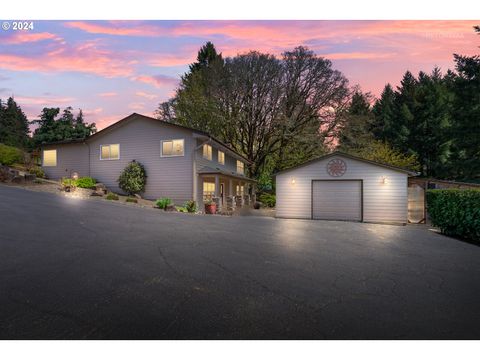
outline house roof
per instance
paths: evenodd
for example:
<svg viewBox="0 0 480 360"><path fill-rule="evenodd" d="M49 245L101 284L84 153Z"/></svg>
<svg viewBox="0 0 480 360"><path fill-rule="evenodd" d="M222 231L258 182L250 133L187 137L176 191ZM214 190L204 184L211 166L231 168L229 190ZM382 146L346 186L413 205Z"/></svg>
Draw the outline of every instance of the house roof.
<svg viewBox="0 0 480 360"><path fill-rule="evenodd" d="M404 168L395 166L366 159L349 154L342 152L338 151L334 151L334 152L321 156L311 160L299 165L282 170L274 174L274 176L299 168L306 166L319 161L324 160L330 157L340 156L367 163L378 166L390 169L396 171L405 173L411 176L417 176L419 173Z"/></svg>
<svg viewBox="0 0 480 360"><path fill-rule="evenodd" d="M223 175L230 177L232 177L251 182L256 182L256 180L252 179L240 174L234 172L222 170L218 168L205 167L201 167L197 172L199 174L207 175L212 174L212 175L216 174Z"/></svg>
<svg viewBox="0 0 480 360"><path fill-rule="evenodd" d="M116 122L93 134L86 138L82 139L67 140L55 142L45 143L41 145L43 146L73 143L84 142L110 131L111 131L122 125L126 122L136 117L160 122L166 125L183 129L188 130L201 135L209 138L230 151L247 163L251 164L252 162L243 156L233 149L228 145L215 138L206 132L189 127L177 124L171 123L155 118L136 113L133 113L128 116Z"/></svg>

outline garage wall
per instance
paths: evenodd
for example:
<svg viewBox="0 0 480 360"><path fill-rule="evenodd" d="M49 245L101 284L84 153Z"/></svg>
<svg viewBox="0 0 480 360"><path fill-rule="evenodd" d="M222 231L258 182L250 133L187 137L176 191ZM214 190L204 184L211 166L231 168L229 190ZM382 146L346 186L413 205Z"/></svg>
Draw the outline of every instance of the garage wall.
<svg viewBox="0 0 480 360"><path fill-rule="evenodd" d="M311 219L312 180L333 180L338 179L349 180L363 179L363 220L369 222L394 222L407 223L407 174L379 166L341 156L332 156L277 175L276 180L276 192L277 196L276 217ZM341 158L347 165L347 169L344 175L338 178L333 177L328 174L326 168L328 162L334 158ZM387 184L382 183L382 176L387 176ZM291 180L295 179L294 185Z"/></svg>

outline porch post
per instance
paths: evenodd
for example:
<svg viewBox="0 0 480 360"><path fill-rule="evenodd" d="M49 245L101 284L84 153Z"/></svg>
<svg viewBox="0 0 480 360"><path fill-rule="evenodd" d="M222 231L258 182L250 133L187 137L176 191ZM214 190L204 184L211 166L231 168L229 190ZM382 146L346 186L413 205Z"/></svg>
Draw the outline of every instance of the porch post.
<svg viewBox="0 0 480 360"><path fill-rule="evenodd" d="M215 176L215 197L219 197L220 195L220 181L219 176L217 173Z"/></svg>
<svg viewBox="0 0 480 360"><path fill-rule="evenodd" d="M233 196L233 180L230 178L228 179L229 183L229 190L228 194L229 196Z"/></svg>

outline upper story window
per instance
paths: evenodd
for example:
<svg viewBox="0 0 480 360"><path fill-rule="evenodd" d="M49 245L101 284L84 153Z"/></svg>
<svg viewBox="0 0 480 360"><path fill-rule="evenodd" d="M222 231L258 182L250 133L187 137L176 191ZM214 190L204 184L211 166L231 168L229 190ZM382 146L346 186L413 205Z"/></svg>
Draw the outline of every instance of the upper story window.
<svg viewBox="0 0 480 360"><path fill-rule="evenodd" d="M161 143L161 156L163 157L184 156L184 139L176 139L174 140L162 140Z"/></svg>
<svg viewBox="0 0 480 360"><path fill-rule="evenodd" d="M106 145L100 145L100 160L118 160L120 157L120 145L118 144L108 144Z"/></svg>
<svg viewBox="0 0 480 360"><path fill-rule="evenodd" d="M244 163L241 161L237 160L236 164L237 166L237 173L242 174L244 174Z"/></svg>
<svg viewBox="0 0 480 360"><path fill-rule="evenodd" d="M224 152L223 152L219 150L218 153L218 163L222 165L226 164L225 163L225 156Z"/></svg>
<svg viewBox="0 0 480 360"><path fill-rule="evenodd" d="M43 153L43 166L48 167L52 167L57 166L57 150L55 149L53 150L44 150Z"/></svg>
<svg viewBox="0 0 480 360"><path fill-rule="evenodd" d="M204 158L211 161L212 159L212 146L207 144L204 144L203 147L203 158Z"/></svg>

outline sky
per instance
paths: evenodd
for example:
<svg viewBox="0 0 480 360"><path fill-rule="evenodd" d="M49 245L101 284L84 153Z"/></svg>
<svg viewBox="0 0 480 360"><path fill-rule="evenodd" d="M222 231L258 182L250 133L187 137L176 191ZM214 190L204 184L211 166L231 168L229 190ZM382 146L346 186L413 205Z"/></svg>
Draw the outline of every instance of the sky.
<svg viewBox="0 0 480 360"><path fill-rule="evenodd" d="M159 104L174 94L180 78L188 69L188 65L195 60L198 49L207 41L212 41L225 58L254 50L278 55L299 45L306 46L319 55L331 60L334 68L341 71L349 80L352 86L356 85L378 97L387 82L397 87L406 69L417 75L420 70L430 72L436 65L443 71L454 68L453 54L474 55L479 53L480 38L472 30L480 21L408 21L33 21L33 30L0 30L0 98L4 100L13 95L30 120L37 118L43 107L82 108L87 122L95 122L98 130L135 112L151 116Z"/></svg>

